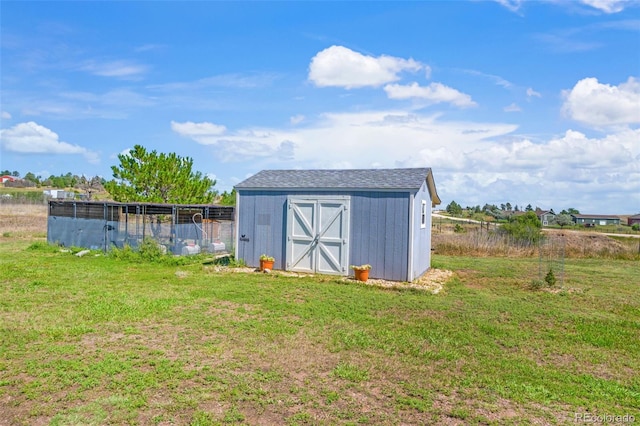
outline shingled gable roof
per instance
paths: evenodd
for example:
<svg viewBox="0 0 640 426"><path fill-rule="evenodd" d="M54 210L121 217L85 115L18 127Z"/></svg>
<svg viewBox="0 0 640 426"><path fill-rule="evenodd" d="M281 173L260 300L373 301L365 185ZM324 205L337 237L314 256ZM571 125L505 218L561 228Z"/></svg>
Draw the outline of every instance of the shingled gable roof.
<svg viewBox="0 0 640 426"><path fill-rule="evenodd" d="M329 189L352 190L418 190L426 180L432 197L433 205L440 204L440 200L437 194L431 170L430 168L405 168L403 169L368 169L328 170L264 170L245 180L236 185L235 189L255 189L272 190L295 189Z"/></svg>

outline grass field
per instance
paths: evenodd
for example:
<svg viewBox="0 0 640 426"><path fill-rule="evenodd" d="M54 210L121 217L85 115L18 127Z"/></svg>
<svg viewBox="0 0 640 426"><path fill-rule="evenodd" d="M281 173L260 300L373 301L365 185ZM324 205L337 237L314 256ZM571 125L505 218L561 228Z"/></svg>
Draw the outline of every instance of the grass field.
<svg viewBox="0 0 640 426"><path fill-rule="evenodd" d="M237 273L201 261L183 265L124 261L101 255L78 257L21 235L0 235L0 424L102 425L101 424L571 424L577 414L640 416L640 269L637 261L585 259L566 259L563 291L532 291L529 285L539 266L536 258L434 256L434 267L454 271L454 277L438 295L417 291L384 290L324 276L298 278L275 274Z"/></svg>

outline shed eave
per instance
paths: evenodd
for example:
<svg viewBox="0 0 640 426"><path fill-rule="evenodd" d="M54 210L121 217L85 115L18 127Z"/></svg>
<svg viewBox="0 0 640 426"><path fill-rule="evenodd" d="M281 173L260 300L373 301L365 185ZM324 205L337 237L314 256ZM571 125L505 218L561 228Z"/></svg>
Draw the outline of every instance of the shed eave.
<svg viewBox="0 0 640 426"><path fill-rule="evenodd" d="M437 192L436 188L435 183L431 169L429 169L429 173L428 173L426 178L427 184L431 197L432 203L432 207L436 207L436 206L441 204L441 200L438 195Z"/></svg>
<svg viewBox="0 0 640 426"><path fill-rule="evenodd" d="M333 192L351 192L355 191L362 192L405 192L412 193L418 191L420 188L386 188L354 187L290 187L285 186L281 187L233 187L238 191L274 191L272 192L281 191L310 191Z"/></svg>

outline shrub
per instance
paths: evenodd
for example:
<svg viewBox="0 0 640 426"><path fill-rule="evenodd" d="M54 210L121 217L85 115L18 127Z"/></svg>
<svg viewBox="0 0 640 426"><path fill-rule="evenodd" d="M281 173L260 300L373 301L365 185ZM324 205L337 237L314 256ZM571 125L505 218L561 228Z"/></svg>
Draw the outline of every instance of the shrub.
<svg viewBox="0 0 640 426"><path fill-rule="evenodd" d="M137 256L137 254L130 245L126 244L121 248L114 247L108 252L108 256L118 260L134 260Z"/></svg>
<svg viewBox="0 0 640 426"><path fill-rule="evenodd" d="M238 267L246 267L246 262L242 259L236 259L234 255L228 255L230 256L225 256L214 260L212 263L216 265L227 266L233 268Z"/></svg>
<svg viewBox="0 0 640 426"><path fill-rule="evenodd" d="M544 280L549 287L551 287L555 285L556 283L556 278L555 276L552 268L550 268L544 279Z"/></svg>
<svg viewBox="0 0 640 426"><path fill-rule="evenodd" d="M530 288L533 290L539 290L544 287L545 283L543 280L541 280L535 279L537 280L532 280L530 284Z"/></svg>
<svg viewBox="0 0 640 426"><path fill-rule="evenodd" d="M454 232L457 233L461 233L465 232L465 230L460 224L456 224L454 228Z"/></svg>
<svg viewBox="0 0 640 426"><path fill-rule="evenodd" d="M632 230L636 231L640 231L640 224L636 223L632 225Z"/></svg>
<svg viewBox="0 0 640 426"><path fill-rule="evenodd" d="M166 253L162 246L152 239L148 238L143 241L137 250L126 244L122 249L114 247L109 251L108 255L115 259L133 262L142 263L146 262L153 263L160 263L173 266L177 266L197 263L202 262L203 258L201 254L190 256L173 256Z"/></svg>
<svg viewBox="0 0 640 426"><path fill-rule="evenodd" d="M542 237L542 224L534 212L527 212L526 214L517 216L502 226L503 231L505 232L516 240L530 244L534 244L540 241Z"/></svg>
<svg viewBox="0 0 640 426"><path fill-rule="evenodd" d="M156 241L150 238L145 238L139 248L140 257L144 260L149 261L156 261L161 259L166 253Z"/></svg>

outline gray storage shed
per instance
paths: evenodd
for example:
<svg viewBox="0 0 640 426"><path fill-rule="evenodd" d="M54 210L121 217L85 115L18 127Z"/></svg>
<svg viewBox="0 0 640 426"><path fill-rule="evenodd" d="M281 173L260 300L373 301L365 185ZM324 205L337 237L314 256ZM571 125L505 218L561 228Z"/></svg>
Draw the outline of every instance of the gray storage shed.
<svg viewBox="0 0 640 426"><path fill-rule="evenodd" d="M350 275L350 265L372 264L370 277L399 281L413 281L429 269L431 257L431 207L441 204L430 168L406 168L401 169L313 170L264 170L236 185L237 198L236 211L236 258L244 260L249 266L258 266L261 253L275 257L275 269L314 273Z"/></svg>

